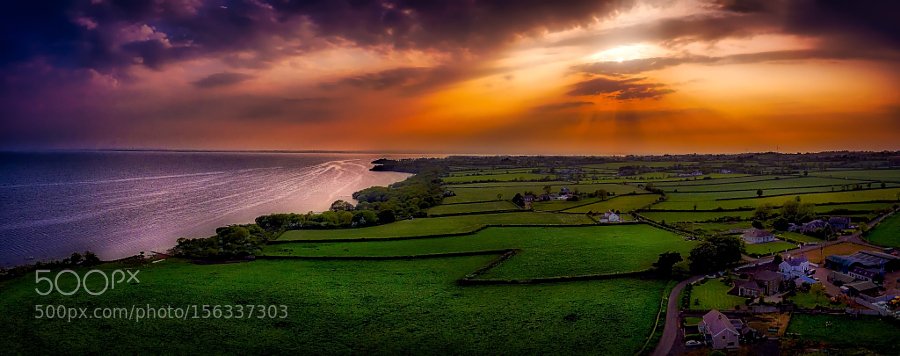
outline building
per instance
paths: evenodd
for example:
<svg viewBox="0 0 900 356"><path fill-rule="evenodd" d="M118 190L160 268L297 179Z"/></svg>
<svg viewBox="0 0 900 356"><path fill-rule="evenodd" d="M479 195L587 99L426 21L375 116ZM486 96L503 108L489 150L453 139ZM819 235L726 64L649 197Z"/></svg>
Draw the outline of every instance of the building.
<svg viewBox="0 0 900 356"><path fill-rule="evenodd" d="M848 270L847 275L848 275L858 280L869 281L874 281L879 275L879 271L874 269L861 267L862 266L855 266Z"/></svg>
<svg viewBox="0 0 900 356"><path fill-rule="evenodd" d="M866 295L872 297L878 296L879 289L877 285L870 281L856 281L858 282L848 283L841 287L841 290L845 293L851 296Z"/></svg>
<svg viewBox="0 0 900 356"><path fill-rule="evenodd" d="M783 279L781 274L767 269L749 273L749 279L736 281L734 287L730 292L743 297L750 297L769 296L778 293Z"/></svg>
<svg viewBox="0 0 900 356"><path fill-rule="evenodd" d="M699 326L700 331L704 334L709 344L715 349L719 349L738 348L740 344L739 341L741 335L738 329L729 318L717 310L712 310L704 315Z"/></svg>
<svg viewBox="0 0 900 356"><path fill-rule="evenodd" d="M856 279L850 275L846 274L836 271L832 271L828 274L827 279L828 281L837 286L841 286L850 283L854 282Z"/></svg>
<svg viewBox="0 0 900 356"><path fill-rule="evenodd" d="M761 243L772 242L776 240L775 236L770 232L759 229L753 228L743 231L742 238L746 243L751 244L757 244Z"/></svg>
<svg viewBox="0 0 900 356"><path fill-rule="evenodd" d="M856 267L860 267L863 269L876 272L878 276L883 277L886 272L896 270L900 261L898 257L880 252L863 250L850 255L835 255L827 256L825 260L825 266L830 269L848 274Z"/></svg>
<svg viewBox="0 0 900 356"><path fill-rule="evenodd" d="M850 228L851 222L849 217L831 217L828 221L828 225L830 225L832 229L837 230L844 230Z"/></svg>
<svg viewBox="0 0 900 356"><path fill-rule="evenodd" d="M810 270L810 264L805 255L800 255L798 256L789 256L779 264L779 270L783 276L784 279L790 279L807 275Z"/></svg>
<svg viewBox="0 0 900 356"><path fill-rule="evenodd" d="M616 223L621 221L621 217L619 215L612 211L607 211L609 212L604 213L600 220L601 223Z"/></svg>

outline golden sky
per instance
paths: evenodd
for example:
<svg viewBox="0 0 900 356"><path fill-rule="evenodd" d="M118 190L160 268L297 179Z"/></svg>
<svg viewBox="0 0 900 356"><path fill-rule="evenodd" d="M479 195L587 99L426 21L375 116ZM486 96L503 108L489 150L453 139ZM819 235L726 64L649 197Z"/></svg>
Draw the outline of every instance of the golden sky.
<svg viewBox="0 0 900 356"><path fill-rule="evenodd" d="M900 149L900 31L894 17L900 8L893 1L733 0L628 1L381 1L361 2L327 1L160 1L142 6L94 0L54 10L24 6L6 15L7 53L2 59L3 148L159 148L329 150L392 150L410 152L557 154L601 154Z"/></svg>

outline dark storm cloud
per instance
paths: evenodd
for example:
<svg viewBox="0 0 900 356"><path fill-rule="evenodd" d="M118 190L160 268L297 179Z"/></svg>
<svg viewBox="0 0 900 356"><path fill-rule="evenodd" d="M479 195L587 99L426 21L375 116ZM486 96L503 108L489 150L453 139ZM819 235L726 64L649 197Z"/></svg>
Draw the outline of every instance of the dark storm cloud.
<svg viewBox="0 0 900 356"><path fill-rule="evenodd" d="M1 65L41 57L51 58L54 64L108 71L135 64L157 69L168 63L192 58L216 55L235 66L260 67L279 57L346 42L362 46L382 46L477 53L496 49L504 43L518 36L545 30L558 30L590 23L617 10L630 7L635 0L585 0L569 1L564 4L537 0L517 1L358 1L336 0L306 1L180 1L176 0L142 1L109 0L105 1L66 1L14 2L7 5L0 17L3 26Z"/></svg>
<svg viewBox="0 0 900 356"><path fill-rule="evenodd" d="M657 99L663 96L674 92L674 90L668 89L664 84L658 83L643 83L644 78L637 78L617 79L602 77L598 77L575 84L567 94L571 96L590 96L603 95L620 100L643 99Z"/></svg>
<svg viewBox="0 0 900 356"><path fill-rule="evenodd" d="M212 88L232 85L254 78L250 75L241 73L227 72L223 72L221 73L215 73L194 82L193 85L199 88Z"/></svg>
<svg viewBox="0 0 900 356"><path fill-rule="evenodd" d="M319 86L325 89L333 89L345 87L349 87L379 91L384 90L396 89L407 95L424 94L462 80L501 73L509 69L502 67L485 67L475 63L455 63L450 65L441 65L433 67L406 67L396 68L380 71L348 76L331 82L324 83Z"/></svg>

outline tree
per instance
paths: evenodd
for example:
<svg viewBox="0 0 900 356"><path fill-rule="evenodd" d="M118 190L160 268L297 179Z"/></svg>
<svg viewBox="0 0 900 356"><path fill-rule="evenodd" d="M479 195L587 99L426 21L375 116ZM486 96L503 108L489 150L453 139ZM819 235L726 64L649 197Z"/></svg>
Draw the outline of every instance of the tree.
<svg viewBox="0 0 900 356"><path fill-rule="evenodd" d="M690 268L693 273L706 273L719 271L740 260L744 247L743 242L739 237L733 236L713 236L702 242L693 249L690 253Z"/></svg>
<svg viewBox="0 0 900 356"><path fill-rule="evenodd" d="M77 265L81 264L83 260L83 256L79 253L75 252L70 256L69 261L72 265Z"/></svg>
<svg viewBox="0 0 900 356"><path fill-rule="evenodd" d="M757 220L766 220L774 216L774 206L769 203L765 203L757 206L753 214L753 218Z"/></svg>
<svg viewBox="0 0 900 356"><path fill-rule="evenodd" d="M542 188L545 194L550 194L551 190L552 192L552 187L550 185L546 185Z"/></svg>
<svg viewBox="0 0 900 356"><path fill-rule="evenodd" d="M383 224L390 223L396 221L396 217L394 211L390 209L385 209L387 210L382 210L377 213L378 221L379 223Z"/></svg>
<svg viewBox="0 0 900 356"><path fill-rule="evenodd" d="M90 251L85 251L84 254L84 258L82 264L84 266L92 266L100 264L101 262L97 255Z"/></svg>
<svg viewBox="0 0 900 356"><path fill-rule="evenodd" d="M783 257L779 254L775 254L773 261L775 265L779 265L782 261L783 263Z"/></svg>
<svg viewBox="0 0 900 356"><path fill-rule="evenodd" d="M676 263L681 262L683 259L680 253L676 252L667 252L660 254L657 262L653 264L654 270L656 274L662 277L667 277L672 275L672 271L673 267Z"/></svg>
<svg viewBox="0 0 900 356"><path fill-rule="evenodd" d="M782 217L777 217L779 218L774 219L772 223L772 225L775 230L782 231L787 231L789 228L789 223L790 223L786 218Z"/></svg>
<svg viewBox="0 0 900 356"><path fill-rule="evenodd" d="M756 194L759 198L760 197L763 195L763 191L762 189L758 189L756 192Z"/></svg>
<svg viewBox="0 0 900 356"><path fill-rule="evenodd" d="M811 203L802 203L798 200L793 200L784 201L779 214L789 222L800 223L812 219L815 215L815 205Z"/></svg>
<svg viewBox="0 0 900 356"><path fill-rule="evenodd" d="M521 193L516 193L512 199L512 202L516 205L520 207L524 207L525 206L525 202L524 198Z"/></svg>
<svg viewBox="0 0 900 356"><path fill-rule="evenodd" d="M595 195L601 200L605 200L607 199L609 194L608 193L605 189L600 189L595 192Z"/></svg>
<svg viewBox="0 0 900 356"><path fill-rule="evenodd" d="M763 229L764 227L763 223L761 221L757 220L753 220L751 224L752 227L759 229Z"/></svg>
<svg viewBox="0 0 900 356"><path fill-rule="evenodd" d="M503 195L500 193L499 192L496 196L496 197L498 201L502 200Z"/></svg>
<svg viewBox="0 0 900 356"><path fill-rule="evenodd" d="M335 212L340 211L350 211L354 210L354 205L351 203L347 202L343 200L335 200L331 205L330 210Z"/></svg>

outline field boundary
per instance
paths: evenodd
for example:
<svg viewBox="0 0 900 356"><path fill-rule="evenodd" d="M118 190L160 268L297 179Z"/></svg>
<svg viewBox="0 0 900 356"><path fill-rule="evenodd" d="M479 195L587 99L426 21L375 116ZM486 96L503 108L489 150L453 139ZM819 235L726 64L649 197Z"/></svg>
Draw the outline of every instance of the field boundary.
<svg viewBox="0 0 900 356"><path fill-rule="evenodd" d="M788 193L768 195L753 197L725 198L719 198L712 201L722 201L745 200L764 199L766 198L788 196L799 196L815 194L841 193L852 192L860 192L864 191L879 190L896 189L899 187L887 187L883 188L877 187L879 188L870 188L854 190L846 190L826 192L818 192L796 193ZM884 202L893 202L896 200L887 200ZM832 202L832 204L838 204L841 202ZM874 201L877 202L883 202L881 201Z"/></svg>
<svg viewBox="0 0 900 356"><path fill-rule="evenodd" d="M629 225L646 224L645 222L633 221L627 221L623 222L605 224L595 223L569 224L484 224L470 231L463 232L425 235L392 237L376 237L354 238L326 239L271 240L266 243L270 245L297 243L317 243L340 242L363 242L386 241L395 241L436 238L464 236L474 234L488 228L496 227L500 228L507 227L543 227L560 228L581 227L604 226Z"/></svg>
<svg viewBox="0 0 900 356"><path fill-rule="evenodd" d="M497 249L495 250L483 250L459 252L434 253L428 254L406 255L378 256L299 256L277 255L268 255L256 256L256 259L273 260L399 260L422 259L452 257L459 257L484 255L505 254L513 250L507 249Z"/></svg>

